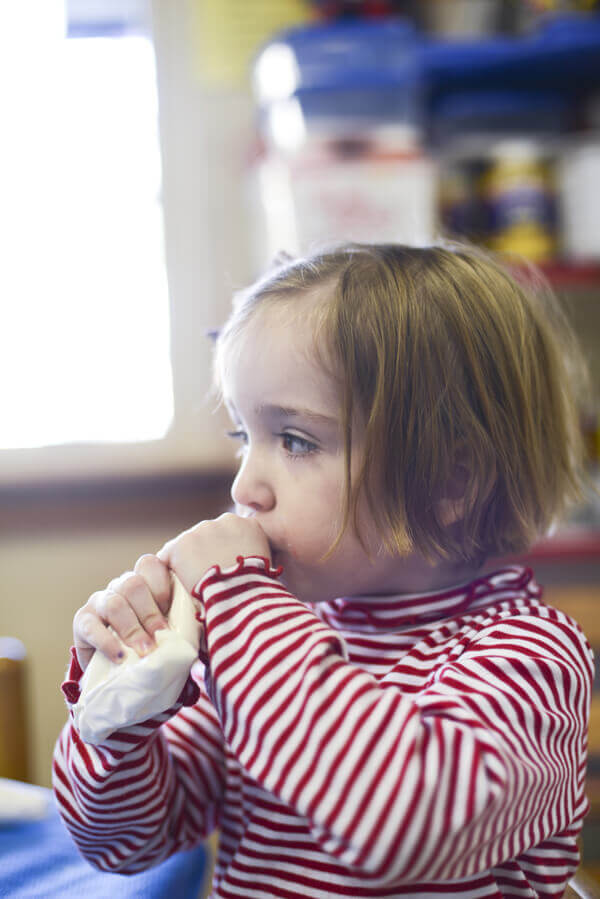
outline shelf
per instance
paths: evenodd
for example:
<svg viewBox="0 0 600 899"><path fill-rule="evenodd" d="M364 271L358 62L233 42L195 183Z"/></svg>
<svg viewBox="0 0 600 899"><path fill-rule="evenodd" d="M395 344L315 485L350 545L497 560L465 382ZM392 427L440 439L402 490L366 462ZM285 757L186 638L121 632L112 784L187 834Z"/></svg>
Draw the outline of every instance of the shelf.
<svg viewBox="0 0 600 899"><path fill-rule="evenodd" d="M600 529L578 528L572 528L558 533L535 544L530 551L520 558L533 562L541 561L548 562L566 562L577 561L594 562L600 565Z"/></svg>
<svg viewBox="0 0 600 899"><path fill-rule="evenodd" d="M535 280L535 272L540 271L554 289L600 288L600 263L592 262L580 263L559 261L533 264L531 270L525 265L513 265L508 260L507 265L517 280L527 283L532 276Z"/></svg>
<svg viewBox="0 0 600 899"><path fill-rule="evenodd" d="M600 287L600 263L576 263L554 262L544 264L539 267L552 286L556 288Z"/></svg>

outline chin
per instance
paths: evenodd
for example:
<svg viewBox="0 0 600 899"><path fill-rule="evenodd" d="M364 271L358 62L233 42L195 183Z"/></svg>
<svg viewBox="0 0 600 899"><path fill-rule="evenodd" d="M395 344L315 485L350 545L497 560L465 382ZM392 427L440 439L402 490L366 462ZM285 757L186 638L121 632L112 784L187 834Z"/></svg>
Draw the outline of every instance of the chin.
<svg viewBox="0 0 600 899"><path fill-rule="evenodd" d="M280 579L289 592L305 603L319 603L336 598L338 594L333 594L322 581L322 572L312 570L310 566L299 565L297 561L284 552L273 551L272 556L273 567L281 566L282 572Z"/></svg>

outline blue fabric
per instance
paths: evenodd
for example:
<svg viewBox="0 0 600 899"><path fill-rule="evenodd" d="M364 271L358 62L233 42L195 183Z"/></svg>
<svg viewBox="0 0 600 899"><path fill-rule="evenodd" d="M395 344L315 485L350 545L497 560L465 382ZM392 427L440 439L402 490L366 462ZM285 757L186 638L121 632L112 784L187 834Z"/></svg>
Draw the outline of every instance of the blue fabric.
<svg viewBox="0 0 600 899"><path fill-rule="evenodd" d="M138 874L128 876L101 872L93 868L80 856L54 807L49 816L41 821L4 825L0 825L0 896L12 899L79 899L114 899L163 899L169 897L180 899L196 899L200 894L206 870L206 852L203 846L177 854L156 867Z"/></svg>

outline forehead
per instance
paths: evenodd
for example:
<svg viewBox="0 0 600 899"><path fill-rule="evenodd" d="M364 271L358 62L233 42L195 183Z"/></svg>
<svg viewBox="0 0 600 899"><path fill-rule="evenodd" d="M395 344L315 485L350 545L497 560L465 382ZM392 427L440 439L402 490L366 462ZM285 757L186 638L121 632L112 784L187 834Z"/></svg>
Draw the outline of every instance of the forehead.
<svg viewBox="0 0 600 899"><path fill-rule="evenodd" d="M303 298L295 302L268 301L257 308L237 334L231 337L222 352L219 369L223 398L234 405L274 405L293 408L307 408L330 415L339 411L339 392L335 380L323 363L323 353L317 350L318 315L315 302L310 297L305 305Z"/></svg>

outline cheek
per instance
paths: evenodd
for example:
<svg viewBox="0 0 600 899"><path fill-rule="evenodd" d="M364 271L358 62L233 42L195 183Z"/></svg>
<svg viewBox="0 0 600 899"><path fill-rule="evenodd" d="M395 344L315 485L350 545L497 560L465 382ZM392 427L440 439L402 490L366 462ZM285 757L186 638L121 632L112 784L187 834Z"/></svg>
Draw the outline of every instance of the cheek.
<svg viewBox="0 0 600 899"><path fill-rule="evenodd" d="M299 556L301 553L304 559L316 565L320 563L324 554L328 552L338 536L343 521L342 506L339 492L327 493L323 491L304 503L304 509L297 524L295 548ZM342 544L346 542L346 534L342 539Z"/></svg>
<svg viewBox="0 0 600 899"><path fill-rule="evenodd" d="M293 558L307 563L316 564L327 551L334 541L337 534L337 530L330 514L326 514L325 508L320 507L316 509L310 504L306 504L293 523L287 523L287 541L289 552Z"/></svg>

